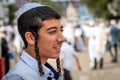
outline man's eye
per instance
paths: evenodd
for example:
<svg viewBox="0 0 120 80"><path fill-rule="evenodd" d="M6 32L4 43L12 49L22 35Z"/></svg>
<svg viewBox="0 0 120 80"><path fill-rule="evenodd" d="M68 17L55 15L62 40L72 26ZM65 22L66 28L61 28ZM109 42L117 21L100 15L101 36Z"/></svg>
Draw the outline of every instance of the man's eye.
<svg viewBox="0 0 120 80"><path fill-rule="evenodd" d="M56 31L51 31L48 33L52 34L56 33Z"/></svg>

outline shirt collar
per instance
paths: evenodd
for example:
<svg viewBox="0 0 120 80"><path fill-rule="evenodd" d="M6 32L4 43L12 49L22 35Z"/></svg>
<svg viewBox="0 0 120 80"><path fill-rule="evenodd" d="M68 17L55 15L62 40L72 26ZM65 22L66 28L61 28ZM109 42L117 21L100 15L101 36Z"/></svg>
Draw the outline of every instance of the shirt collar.
<svg viewBox="0 0 120 80"><path fill-rule="evenodd" d="M36 72L38 72L39 71L38 66L37 60L30 56L27 52L23 51L21 57L22 60L30 67ZM49 73L51 70L44 65L42 63L43 70L46 76L46 74L50 74Z"/></svg>

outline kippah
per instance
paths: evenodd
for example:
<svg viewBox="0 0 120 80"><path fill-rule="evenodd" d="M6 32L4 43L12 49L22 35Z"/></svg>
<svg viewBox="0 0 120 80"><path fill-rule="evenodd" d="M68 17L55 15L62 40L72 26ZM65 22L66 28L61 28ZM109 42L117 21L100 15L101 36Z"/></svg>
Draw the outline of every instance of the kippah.
<svg viewBox="0 0 120 80"><path fill-rule="evenodd" d="M45 6L37 3L28 3L24 4L20 9L19 7L17 19L24 13L30 10L31 9L42 6Z"/></svg>

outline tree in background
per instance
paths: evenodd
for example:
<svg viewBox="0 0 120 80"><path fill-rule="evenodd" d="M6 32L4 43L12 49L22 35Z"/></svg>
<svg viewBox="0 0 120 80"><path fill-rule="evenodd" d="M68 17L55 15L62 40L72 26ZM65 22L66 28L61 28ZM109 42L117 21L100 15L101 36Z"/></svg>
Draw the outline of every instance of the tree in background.
<svg viewBox="0 0 120 80"><path fill-rule="evenodd" d="M108 3L110 3L114 0L84 0L86 5L87 5L87 6L89 10L94 16L99 18L110 19L114 17L112 14L113 13L109 13L111 12L108 10Z"/></svg>
<svg viewBox="0 0 120 80"><path fill-rule="evenodd" d="M8 13L9 20L9 24L12 24L13 22L13 20L15 17L14 13L16 10L14 6L14 4L10 4L9 6L8 4L9 14Z"/></svg>
<svg viewBox="0 0 120 80"><path fill-rule="evenodd" d="M33 0L33 2L38 2L42 4L46 5L54 9L61 15L63 14L63 7L56 3L51 1L52 0Z"/></svg>

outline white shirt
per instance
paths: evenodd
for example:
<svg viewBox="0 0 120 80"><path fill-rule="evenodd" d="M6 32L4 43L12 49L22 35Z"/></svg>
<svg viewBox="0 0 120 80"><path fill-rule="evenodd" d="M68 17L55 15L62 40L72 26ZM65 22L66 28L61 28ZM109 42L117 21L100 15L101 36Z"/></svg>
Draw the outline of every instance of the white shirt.
<svg viewBox="0 0 120 80"><path fill-rule="evenodd" d="M77 56L77 52L74 50L73 46L69 44L66 42L64 42L61 48L60 57L60 58L64 60L63 67L65 69L69 71L72 69L73 61L72 63L72 58L73 56Z"/></svg>
<svg viewBox="0 0 120 80"><path fill-rule="evenodd" d="M48 80L48 77L53 78L49 80L57 80L53 77L55 77L53 72L50 70L52 69L50 69L44 65L42 65L44 73L43 77L42 75L41 77L38 70L38 65L36 59L32 58L29 54L24 51L23 51L22 55L20 59L17 63L7 74L7 76L6 74L2 80L14 80L12 79L17 80ZM16 78L14 77L17 76Z"/></svg>
<svg viewBox="0 0 120 80"><path fill-rule="evenodd" d="M81 28L75 28L75 32L74 33L75 37L81 37L82 33L82 32Z"/></svg>

